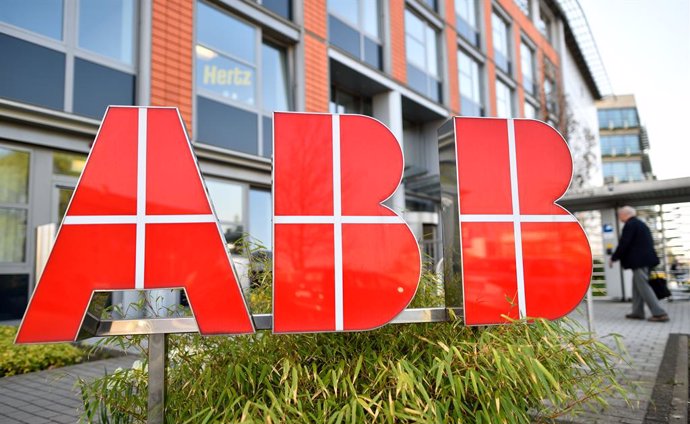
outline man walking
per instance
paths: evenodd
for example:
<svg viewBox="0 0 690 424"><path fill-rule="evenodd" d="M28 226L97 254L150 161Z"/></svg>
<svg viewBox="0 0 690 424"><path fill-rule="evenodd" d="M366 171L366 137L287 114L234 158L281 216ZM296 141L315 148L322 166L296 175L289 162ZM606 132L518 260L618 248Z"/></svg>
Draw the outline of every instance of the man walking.
<svg viewBox="0 0 690 424"><path fill-rule="evenodd" d="M655 322L665 322L670 320L667 314L660 304L648 282L650 268L659 264L660 262L655 252L651 233L647 225L636 217L636 210L629 206L625 206L618 210L618 219L625 223L616 251L612 255L609 265L613 266L613 262L620 260L624 269L632 269L633 273L632 290L632 314L625 315L628 319L645 319L645 314L644 306L645 302L653 315L647 320Z"/></svg>

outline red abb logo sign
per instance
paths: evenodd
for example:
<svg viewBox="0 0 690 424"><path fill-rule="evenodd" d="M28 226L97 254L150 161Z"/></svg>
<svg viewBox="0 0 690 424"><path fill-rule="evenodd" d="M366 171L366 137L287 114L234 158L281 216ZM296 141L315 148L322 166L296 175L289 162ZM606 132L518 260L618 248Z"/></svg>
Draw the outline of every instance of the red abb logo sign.
<svg viewBox="0 0 690 424"><path fill-rule="evenodd" d="M172 108L113 107L108 110L42 276L29 305L17 337L17 343L75 340L93 291L176 288L185 288L201 334L241 334L255 331L179 114ZM273 236L273 331L284 332L367 330L386 324L404 310L415 294L420 274L420 254L414 236L400 216L381 204L398 189L404 165L400 144L384 125L365 116L292 113L274 114ZM565 142L550 127L531 121L456 119L458 175L466 323L472 324L503 323L502 315L556 318L565 314L581 299L589 281L591 258L584 234L572 216L552 203L567 187L572 167Z"/></svg>
<svg viewBox="0 0 690 424"><path fill-rule="evenodd" d="M463 292L465 322L470 325L502 323L514 318L527 317L559 318L566 315L579 304L589 287L592 265L591 251L585 233L573 216L554 202L563 195L569 186L572 173L572 160L566 143L557 131L546 124L533 120L454 118L461 245Z"/></svg>

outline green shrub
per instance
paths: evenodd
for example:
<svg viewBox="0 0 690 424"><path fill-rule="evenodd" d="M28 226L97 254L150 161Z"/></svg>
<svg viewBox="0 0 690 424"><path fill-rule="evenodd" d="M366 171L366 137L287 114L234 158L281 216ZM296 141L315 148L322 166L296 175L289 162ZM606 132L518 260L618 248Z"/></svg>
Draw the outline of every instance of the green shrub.
<svg viewBox="0 0 690 424"><path fill-rule="evenodd" d="M267 332L235 337L204 337L197 335L170 335L166 422L181 423L213 422L312 423L414 422L423 423L469 422L474 423L519 423L548 420L591 404L605 404L604 396L615 390L625 398L625 393L617 381L620 355L586 333L575 322L565 319L556 321L537 320L492 327L464 327L459 319L448 323L390 325L368 332L277 335ZM81 382L85 421L136 423L146 421L147 372L145 362L89 383ZM270 266L264 267L249 297L253 312L268 312L270 308ZM425 273L412 305L429 306L441 303L442 294L434 274ZM122 346L142 348L143 336L109 339Z"/></svg>
<svg viewBox="0 0 690 424"><path fill-rule="evenodd" d="M550 419L580 407L587 402L604 403L602 395L621 388L615 380L617 355L599 342L590 338L567 320L555 322L540 320L486 328L469 328L456 321L448 323L406 325L390 325L372 332L278 335L262 332L252 336L232 337L170 336L167 422L315 422L430 422L524 423L533 418ZM120 371L90 384L82 383L86 419L90 420L99 415L103 422L145 422L147 379L146 368Z"/></svg>
<svg viewBox="0 0 690 424"><path fill-rule="evenodd" d="M26 373L34 371L49 369L78 363L84 360L86 354L81 350L67 343L57 344L14 345L14 340L17 332L17 328L12 326L0 326L0 377Z"/></svg>

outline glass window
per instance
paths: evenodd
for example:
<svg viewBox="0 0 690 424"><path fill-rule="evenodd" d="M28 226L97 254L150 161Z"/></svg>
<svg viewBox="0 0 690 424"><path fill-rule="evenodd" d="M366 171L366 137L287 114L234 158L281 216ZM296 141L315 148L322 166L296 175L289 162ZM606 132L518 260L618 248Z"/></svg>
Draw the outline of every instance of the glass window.
<svg viewBox="0 0 690 424"><path fill-rule="evenodd" d="M53 173L57 175L62 175L76 177L80 176L84 168L86 161L86 155L57 152L53 154Z"/></svg>
<svg viewBox="0 0 690 424"><path fill-rule="evenodd" d="M0 10L0 21L58 40L62 40L63 12L63 0L43 0L39 3L35 1L23 0L3 0Z"/></svg>
<svg viewBox="0 0 690 424"><path fill-rule="evenodd" d="M76 58L74 65L74 83L73 112L98 119L103 117L108 106L112 104L121 105L127 105L134 104L135 92L135 79L134 75L78 58Z"/></svg>
<svg viewBox="0 0 690 424"><path fill-rule="evenodd" d="M546 6L542 3L540 6L540 10L539 19L537 22L537 27L539 31L543 34L550 43L552 43L552 20L548 12L545 10Z"/></svg>
<svg viewBox="0 0 690 424"><path fill-rule="evenodd" d="M537 112L537 108L530 103L525 101L524 106L524 117L530 119L538 119Z"/></svg>
<svg viewBox="0 0 690 424"><path fill-rule="evenodd" d="M66 54L0 33L0 56L13 59L4 61L0 67L0 96L24 102L56 109L64 109L65 73Z"/></svg>
<svg viewBox="0 0 690 424"><path fill-rule="evenodd" d="M556 84L548 77L544 77L544 92L546 104L546 109L549 113L558 114L558 96Z"/></svg>
<svg viewBox="0 0 690 424"><path fill-rule="evenodd" d="M441 87L440 76L438 70L437 32L427 23L408 10L405 11L406 51L406 57L408 64L407 70L408 76L408 83L411 87L434 100L440 103L441 97Z"/></svg>
<svg viewBox="0 0 690 424"><path fill-rule="evenodd" d="M272 249L272 231L271 227L272 217L271 194L270 190L257 189L253 188L249 192L249 234L254 240L270 250Z"/></svg>
<svg viewBox="0 0 690 424"><path fill-rule="evenodd" d="M642 171L642 165L640 161L637 161L627 161L605 162L604 161L602 169L604 178L608 181L612 181L613 183L626 182L631 182L644 180L644 175Z"/></svg>
<svg viewBox="0 0 690 424"><path fill-rule="evenodd" d="M26 258L27 217L28 209L29 168L30 156L28 152L17 151L8 148L0 147L0 263L7 262L25 262Z"/></svg>
<svg viewBox="0 0 690 424"><path fill-rule="evenodd" d="M0 263L7 262L25 262L27 219L27 209L11 208L0 207L0 236Z"/></svg>
<svg viewBox="0 0 690 424"><path fill-rule="evenodd" d="M0 56L12 60L5 60L0 68L0 96L53 109L61 110L95 118L101 118L106 106L111 104L130 105L135 104L136 44L136 12L138 3L133 0L85 0L77 1L47 0L9 0L0 3L0 20L52 37L57 41L49 43L41 43L23 31L13 31L0 24ZM62 27L75 28L75 37L63 37ZM73 88L73 93L65 93L68 88ZM67 68L74 71L67 74Z"/></svg>
<svg viewBox="0 0 690 424"><path fill-rule="evenodd" d="M353 0L349 1L335 0L328 0L329 24L329 40L331 44L343 50L377 69L382 69L382 49L379 31L379 22L380 18L379 1L375 0Z"/></svg>
<svg viewBox="0 0 690 424"><path fill-rule="evenodd" d="M58 211L57 222L61 223L65 215L74 190L73 188L58 187Z"/></svg>
<svg viewBox="0 0 690 424"><path fill-rule="evenodd" d="M497 117L504 118L509 118L513 117L512 102L512 92L510 88L504 83L497 79L496 82L496 95L497 113Z"/></svg>
<svg viewBox="0 0 690 424"><path fill-rule="evenodd" d="M329 105L329 111L332 113L346 114L344 113L355 114L361 114L369 116L373 115L372 99L369 97L364 97L352 94L342 90L335 86L331 86L331 99Z"/></svg>
<svg viewBox="0 0 690 424"><path fill-rule="evenodd" d="M531 47L523 42L521 45L521 68L522 74L523 86L528 93L534 95L536 86L535 84L534 69L534 53Z"/></svg>
<svg viewBox="0 0 690 424"><path fill-rule="evenodd" d="M360 0L348 1L329 0L327 5L329 14L332 14L337 16L343 20L355 26L358 26L360 13L359 9L360 5Z"/></svg>
<svg viewBox="0 0 690 424"><path fill-rule="evenodd" d="M244 230L244 190L242 185L211 179L206 179L206 186L208 190L210 198L219 221L227 243L232 246L243 236Z"/></svg>
<svg viewBox="0 0 690 424"><path fill-rule="evenodd" d="M261 47L261 55L263 70L262 86L263 98L263 109L269 112L288 110L288 95L287 66L285 52L283 49L264 43Z"/></svg>
<svg viewBox="0 0 690 424"><path fill-rule="evenodd" d="M285 111L290 109L288 60L286 50L272 43L261 42L261 28L250 25L231 15L202 2L198 2L196 59L196 104L195 111L196 127L195 136L198 141L231 150L256 155L271 156L271 120L273 111ZM263 69L257 69L260 62Z"/></svg>
<svg viewBox="0 0 690 424"><path fill-rule="evenodd" d="M251 105L255 105L255 98L256 86L255 88L256 75L254 67L245 65L239 62L221 55L201 45L197 45L195 49L197 62L196 65L197 70L196 77L197 88L214 92L221 96L240 102Z"/></svg>
<svg viewBox="0 0 690 424"><path fill-rule="evenodd" d="M219 147L254 155L258 155L258 118L257 113L208 99L202 96L197 96L197 133L196 137L199 141Z"/></svg>
<svg viewBox="0 0 690 424"><path fill-rule="evenodd" d="M79 46L90 51L109 57L130 65L133 63L134 6L134 0L79 0Z"/></svg>
<svg viewBox="0 0 690 424"><path fill-rule="evenodd" d="M28 304L28 292L29 274L2 274L0 277L0 321L7 320L21 320ZM0 245L3 243L0 240Z"/></svg>
<svg viewBox="0 0 690 424"><path fill-rule="evenodd" d="M509 37L508 24L500 17L495 12L492 16L492 30L494 53L494 59L497 67L507 73L511 73L511 66L509 56Z"/></svg>
<svg viewBox="0 0 690 424"><path fill-rule="evenodd" d="M640 142L637 134L628 134L626 135L605 135L600 137L601 142L602 154L612 156L623 155L640 154Z"/></svg>
<svg viewBox="0 0 690 424"><path fill-rule="evenodd" d="M29 153L25 152L17 151L6 148L0 147L0 203L19 204L28 203L29 162Z"/></svg>
<svg viewBox="0 0 690 424"><path fill-rule="evenodd" d="M524 14L529 17L530 15L530 8L529 6L530 0L514 0L517 5Z"/></svg>
<svg viewBox="0 0 690 424"><path fill-rule="evenodd" d="M256 61L255 42L257 29L254 27L202 2L198 2L197 13L197 43L222 53L230 57L247 63L253 65ZM237 41L242 39L242 43Z"/></svg>
<svg viewBox="0 0 690 424"><path fill-rule="evenodd" d="M292 19L292 0L260 0L260 4L264 7L284 18L290 20Z"/></svg>
<svg viewBox="0 0 690 424"><path fill-rule="evenodd" d="M422 0L424 4L425 4L431 9L435 11L439 10L438 9L438 7L437 0Z"/></svg>
<svg viewBox="0 0 690 424"><path fill-rule="evenodd" d="M479 8L476 0L455 0L456 23L459 34L475 46L479 47L480 39L477 21L478 23L477 12Z"/></svg>
<svg viewBox="0 0 690 424"><path fill-rule="evenodd" d="M480 68L479 63L474 60L462 51L458 51L458 61L459 83L461 102L461 114L468 116L483 116L484 112L481 91Z"/></svg>

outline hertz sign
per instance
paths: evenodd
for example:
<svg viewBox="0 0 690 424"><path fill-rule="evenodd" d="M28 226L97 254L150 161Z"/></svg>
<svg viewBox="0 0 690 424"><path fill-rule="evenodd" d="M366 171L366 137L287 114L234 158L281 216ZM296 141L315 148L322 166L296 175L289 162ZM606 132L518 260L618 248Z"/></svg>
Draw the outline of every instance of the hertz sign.
<svg viewBox="0 0 690 424"><path fill-rule="evenodd" d="M75 341L93 291L180 288L185 289L201 335L254 333L255 329L194 156L176 108L109 107L62 224L53 249L18 332L17 343ZM282 333L368 330L387 324L406 308L417 290L421 266L420 253L415 238L401 216L382 204L399 187L405 165L399 141L383 124L367 116L326 114L276 113L274 117L273 198L273 332ZM451 194L443 199L454 207L450 222L443 222L452 235L444 238L446 268L453 271L445 275L461 294L465 322L470 325L499 324L514 318L539 317L553 319L566 315L582 300L589 285L592 260L586 236L574 217L554 203L567 189L572 173L572 161L565 141L554 129L536 120L454 118L440 129L441 169L452 169ZM218 69L210 78L238 81L238 74L220 76Z"/></svg>

